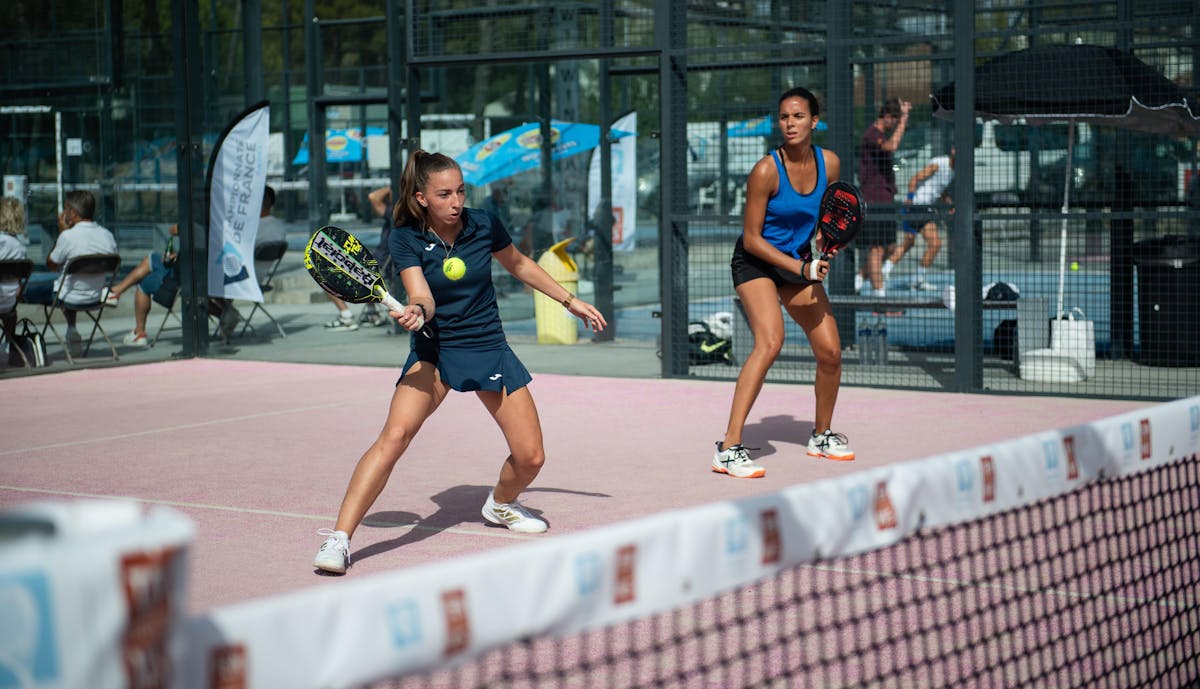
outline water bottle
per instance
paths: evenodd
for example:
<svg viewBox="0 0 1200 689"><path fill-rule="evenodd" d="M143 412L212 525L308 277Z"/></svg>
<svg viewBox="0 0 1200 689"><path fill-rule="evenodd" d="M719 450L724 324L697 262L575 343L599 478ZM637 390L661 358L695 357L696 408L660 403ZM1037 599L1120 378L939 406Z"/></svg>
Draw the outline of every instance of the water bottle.
<svg viewBox="0 0 1200 689"><path fill-rule="evenodd" d="M860 363L864 365L876 365L878 352L876 323L869 320L864 322L858 333L858 345L859 349Z"/></svg>
<svg viewBox="0 0 1200 689"><path fill-rule="evenodd" d="M874 340L876 351L873 358L876 365L885 366L888 362L887 325L886 316L880 315L875 325L875 331Z"/></svg>

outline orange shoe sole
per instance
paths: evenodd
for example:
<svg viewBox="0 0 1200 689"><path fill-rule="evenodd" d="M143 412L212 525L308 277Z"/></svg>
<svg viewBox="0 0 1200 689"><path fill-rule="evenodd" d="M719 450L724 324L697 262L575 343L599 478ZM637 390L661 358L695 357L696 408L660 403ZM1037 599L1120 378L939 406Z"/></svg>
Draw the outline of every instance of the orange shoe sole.
<svg viewBox="0 0 1200 689"><path fill-rule="evenodd" d="M713 472L727 475L733 478L759 478L765 476L765 469L762 469L750 475L741 477L733 475L726 470L713 467L712 470Z"/></svg>
<svg viewBox="0 0 1200 689"><path fill-rule="evenodd" d="M835 457L827 455L820 453L814 453L810 451L806 453L810 456L827 459L833 461L853 461L856 455L852 454L846 457Z"/></svg>

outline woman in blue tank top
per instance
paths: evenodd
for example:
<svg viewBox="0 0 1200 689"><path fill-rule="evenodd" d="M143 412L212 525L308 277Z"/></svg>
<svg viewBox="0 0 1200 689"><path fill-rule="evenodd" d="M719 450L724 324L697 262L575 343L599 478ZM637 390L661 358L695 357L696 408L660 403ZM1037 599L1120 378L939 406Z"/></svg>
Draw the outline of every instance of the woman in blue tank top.
<svg viewBox="0 0 1200 689"><path fill-rule="evenodd" d="M815 146L811 140L819 119L819 103L811 91L794 87L779 98L778 125L784 144L756 164L748 177L742 236L737 240L731 265L734 286L748 320L755 342L738 375L725 436L717 445L711 470L740 478L755 478L765 475L765 469L752 460L742 442L743 428L770 368L783 348L784 324L780 305L806 333L816 359L814 428L806 449L809 455L835 460L854 460L845 436L830 430L841 378L841 342L823 282L828 272L828 262L814 258L810 246L815 230L821 197L828 183L839 178L841 161L835 153Z"/></svg>

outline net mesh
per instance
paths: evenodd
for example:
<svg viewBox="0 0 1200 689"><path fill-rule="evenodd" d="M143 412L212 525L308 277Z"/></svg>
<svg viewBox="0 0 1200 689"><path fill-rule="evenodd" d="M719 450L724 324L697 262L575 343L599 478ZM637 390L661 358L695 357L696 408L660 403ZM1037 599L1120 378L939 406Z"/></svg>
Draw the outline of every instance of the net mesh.
<svg viewBox="0 0 1200 689"><path fill-rule="evenodd" d="M1200 679L1200 528L1194 513L1200 505L1200 461L1194 456L1137 474L1089 483L1071 492L960 524L925 530L890 546L857 555L798 566L750 586L664 613L562 638L526 639L487 653L463 665L377 683L369 687L800 687L1196 687Z"/></svg>

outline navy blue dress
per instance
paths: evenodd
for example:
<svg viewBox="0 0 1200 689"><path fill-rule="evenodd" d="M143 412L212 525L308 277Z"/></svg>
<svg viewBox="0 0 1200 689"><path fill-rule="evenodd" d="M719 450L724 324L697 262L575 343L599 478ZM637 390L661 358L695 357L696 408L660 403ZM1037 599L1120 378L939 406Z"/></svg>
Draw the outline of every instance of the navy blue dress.
<svg viewBox="0 0 1200 689"><path fill-rule="evenodd" d="M513 392L527 385L532 377L508 345L501 321L492 276L492 254L513 244L510 235L499 220L484 210L464 208L464 226L453 245L444 244L434 232L412 227L397 227L389 236L389 253L398 272L419 265L429 285L436 305L434 318L427 327L432 337L418 335L411 338L411 351L400 378L419 360L436 364L442 379L453 389L466 392L480 390ZM465 276L453 281L443 273L443 262L451 257L460 258L466 265Z"/></svg>

